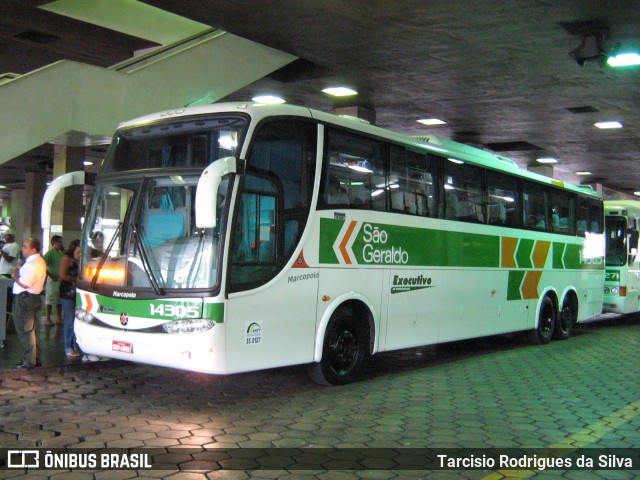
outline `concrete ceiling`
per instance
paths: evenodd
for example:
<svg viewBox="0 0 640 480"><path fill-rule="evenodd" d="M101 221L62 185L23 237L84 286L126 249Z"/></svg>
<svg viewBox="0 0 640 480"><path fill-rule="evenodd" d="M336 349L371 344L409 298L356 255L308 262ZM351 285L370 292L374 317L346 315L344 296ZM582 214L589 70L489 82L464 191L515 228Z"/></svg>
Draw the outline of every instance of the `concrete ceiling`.
<svg viewBox="0 0 640 480"><path fill-rule="evenodd" d="M272 1L146 0L146 4L292 54L301 60L225 98L244 101L259 93L276 93L292 103L328 111L340 106L360 105L376 111L376 125L411 134L437 134L508 156L525 168L536 163L536 158L551 155L560 161L554 168L554 177L574 183L599 183L627 194L640 189L640 66L616 70L591 60L580 66L568 53L580 44L588 27L607 30L602 48L609 53L617 43L633 43L640 48L640 12L636 1L578 0L559 2L544 0L473 1L379 0L276 0ZM64 58L107 67L130 57L134 51L157 45L130 32L126 34L37 8L47 2L32 0L3 0L0 4L0 72L24 73ZM44 146L0 167L2 177L10 167L39 168L48 154ZM347 83L360 93L356 96L337 101L321 92L322 87ZM625 128L601 131L592 124L602 120L620 120ZM446 125L428 128L415 120L433 117L447 121ZM591 177L576 176L577 171L591 171ZM111 0L115 3L137 3L132 0Z"/></svg>

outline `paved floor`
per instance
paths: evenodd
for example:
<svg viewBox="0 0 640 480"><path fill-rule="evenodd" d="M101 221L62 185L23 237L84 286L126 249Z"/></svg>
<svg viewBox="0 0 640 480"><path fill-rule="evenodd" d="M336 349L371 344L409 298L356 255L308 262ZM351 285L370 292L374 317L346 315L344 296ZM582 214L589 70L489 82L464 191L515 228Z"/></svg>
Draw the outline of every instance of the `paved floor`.
<svg viewBox="0 0 640 480"><path fill-rule="evenodd" d="M81 358L69 358L64 354L63 343L63 330L62 325L57 325L56 321L57 319L54 313L52 325L45 327L43 315L38 321L38 343L40 350L40 357L43 364L46 367L77 364L82 363ZM0 356L0 370L10 370L22 361L23 349L18 340L10 319L7 325L7 330L4 350Z"/></svg>
<svg viewBox="0 0 640 480"><path fill-rule="evenodd" d="M635 317L580 324L570 340L532 347L512 337L496 337L379 355L371 361L369 378L347 386L330 388L316 386L307 377L307 367L294 367L223 377L118 362L66 363L56 328L40 328L45 367L29 371L8 369L19 349L11 332L2 359L4 371L0 373L0 448L36 448L83 447L87 448L188 447L242 448L251 453L261 449L325 447L344 449L337 453L414 448L569 448L636 448L640 446L640 321ZM272 469L203 471L209 463L198 463L196 454L192 471L160 470L33 471L0 470L0 478L28 477L117 479L132 478L319 478L323 479L454 478L487 479L511 478L621 479L640 478L639 470L508 470L496 468L483 470L322 470Z"/></svg>

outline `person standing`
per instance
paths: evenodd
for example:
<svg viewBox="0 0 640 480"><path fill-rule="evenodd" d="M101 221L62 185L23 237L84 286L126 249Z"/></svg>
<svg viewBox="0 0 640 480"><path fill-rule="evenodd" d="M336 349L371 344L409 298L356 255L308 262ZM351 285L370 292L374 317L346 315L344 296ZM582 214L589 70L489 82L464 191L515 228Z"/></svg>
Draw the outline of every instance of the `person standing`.
<svg viewBox="0 0 640 480"><path fill-rule="evenodd" d="M60 280L60 301L62 306L64 327L64 347L66 356L74 358L80 356L76 344L74 330L76 286L76 281L78 273L78 264L81 252L79 239L71 242L68 250L61 261L59 274Z"/></svg>
<svg viewBox="0 0 640 480"><path fill-rule="evenodd" d="M51 320L51 313L54 305L56 306L57 316L57 324L62 326L62 308L60 302L60 284L59 273L61 261L64 256L64 249L62 236L54 235L51 239L51 248L43 255L47 268L46 292L45 299L46 308L45 325L49 326L53 324Z"/></svg>
<svg viewBox="0 0 640 480"><path fill-rule="evenodd" d="M5 232L5 244L0 251L0 275L8 279L11 279L11 271L16 266L19 259L20 247L15 241L15 232L10 229ZM0 350L4 349L4 343L6 335L6 318L0 318ZM6 312L10 313L12 308L13 296L11 286L7 287L6 300Z"/></svg>
<svg viewBox="0 0 640 480"><path fill-rule="evenodd" d="M12 277L14 281L13 290L14 297L13 308L13 320L17 335L25 350L22 362L15 367L31 369L39 365L39 352L36 333L36 316L42 306L42 301L40 295L43 289L47 275L46 264L40 253L41 249L41 242L36 238L29 238L23 242L22 254L25 259L24 264L18 263L18 268L13 270Z"/></svg>
<svg viewBox="0 0 640 480"><path fill-rule="evenodd" d="M8 230L5 234L6 243L5 244L0 252L0 275L1 275L7 278L11 278L11 269L16 267L20 252L20 246L15 241L15 232L12 230Z"/></svg>

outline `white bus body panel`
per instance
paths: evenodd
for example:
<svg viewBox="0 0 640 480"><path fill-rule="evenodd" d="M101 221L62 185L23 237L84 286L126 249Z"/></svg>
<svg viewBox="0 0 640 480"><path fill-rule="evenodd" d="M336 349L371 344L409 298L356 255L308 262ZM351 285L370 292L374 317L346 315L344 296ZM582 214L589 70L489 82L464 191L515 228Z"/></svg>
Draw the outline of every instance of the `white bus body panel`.
<svg viewBox="0 0 640 480"><path fill-rule="evenodd" d="M316 320L316 307L318 291L318 279L322 274L316 269L285 268L275 279L260 288L246 292L230 294L225 306L226 328L226 340L227 364L229 373L278 367L312 362Z"/></svg>

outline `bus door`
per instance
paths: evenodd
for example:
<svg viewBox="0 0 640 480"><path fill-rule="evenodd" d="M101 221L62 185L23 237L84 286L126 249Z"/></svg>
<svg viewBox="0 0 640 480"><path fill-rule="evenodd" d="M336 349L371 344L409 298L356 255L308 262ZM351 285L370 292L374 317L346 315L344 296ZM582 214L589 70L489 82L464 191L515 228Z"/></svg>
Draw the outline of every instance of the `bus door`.
<svg viewBox="0 0 640 480"><path fill-rule="evenodd" d="M628 313L640 311L640 257L638 249L639 247L639 240L638 219L634 217L628 217L628 249L627 265L628 269L627 284L627 299L628 303L627 308Z"/></svg>
<svg viewBox="0 0 640 480"><path fill-rule="evenodd" d="M227 361L230 372L274 367L312 361L315 330L315 316L319 274L317 269L300 268L294 254L299 251L299 243L308 222L314 184L317 124L295 120L273 120L262 125L255 134L247 159L246 173L241 177L234 207L228 254L228 271L226 289L228 296L225 319Z"/></svg>

